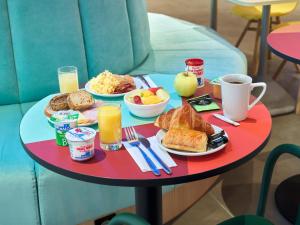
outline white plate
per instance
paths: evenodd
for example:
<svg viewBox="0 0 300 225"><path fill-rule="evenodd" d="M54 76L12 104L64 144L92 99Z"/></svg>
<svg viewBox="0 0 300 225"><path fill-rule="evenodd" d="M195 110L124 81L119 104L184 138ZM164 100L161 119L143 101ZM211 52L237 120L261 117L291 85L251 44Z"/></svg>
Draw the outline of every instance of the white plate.
<svg viewBox="0 0 300 225"><path fill-rule="evenodd" d="M113 98L120 97L124 96L124 95L129 92L117 94L101 94L97 93L90 89L90 82L87 82L85 85L85 90L90 93L96 96L100 97L104 97ZM135 86L136 84L136 89L142 88L142 86L140 82L139 83L138 79L134 78Z"/></svg>
<svg viewBox="0 0 300 225"><path fill-rule="evenodd" d="M227 143L220 146L216 148L208 148L206 152L195 152L183 151L179 151L174 149L170 149L165 147L161 144L162 142L163 137L164 137L166 132L163 130L159 130L156 136L158 143L159 147L164 150L170 153L183 156L202 156L211 154L219 151L223 149L227 144ZM213 129L214 129L215 133L218 133L222 131L223 130L219 127L218 126L212 125ZM226 132L225 131L225 135L228 139L228 136Z"/></svg>

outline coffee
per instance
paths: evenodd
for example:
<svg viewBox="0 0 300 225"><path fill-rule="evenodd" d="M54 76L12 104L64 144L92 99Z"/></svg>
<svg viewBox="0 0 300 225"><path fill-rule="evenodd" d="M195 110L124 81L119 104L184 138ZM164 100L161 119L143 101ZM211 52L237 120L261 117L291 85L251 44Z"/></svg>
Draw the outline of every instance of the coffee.
<svg viewBox="0 0 300 225"><path fill-rule="evenodd" d="M229 83L234 84L243 84L243 82L237 81L229 81Z"/></svg>
<svg viewBox="0 0 300 225"><path fill-rule="evenodd" d="M220 78L221 86L223 114L228 118L235 121L241 121L247 118L248 112L262 97L266 90L266 83L252 83L252 78L249 76L241 74L232 74L230 75L226 75ZM250 98L250 94L254 87L263 87L261 94L249 105Z"/></svg>

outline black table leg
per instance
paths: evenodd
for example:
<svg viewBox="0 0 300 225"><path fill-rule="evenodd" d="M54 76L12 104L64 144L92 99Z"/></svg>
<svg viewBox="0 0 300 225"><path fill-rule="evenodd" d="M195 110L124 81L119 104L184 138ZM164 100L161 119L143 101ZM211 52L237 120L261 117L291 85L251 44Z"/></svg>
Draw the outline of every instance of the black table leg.
<svg viewBox="0 0 300 225"><path fill-rule="evenodd" d="M217 14L218 0L211 0L211 6L210 21L210 27L215 30L217 30Z"/></svg>
<svg viewBox="0 0 300 225"><path fill-rule="evenodd" d="M135 193L136 211L137 215L141 216L147 220L151 225L162 225L162 190L161 186L154 186L150 187L136 187L135 189Z"/></svg>
<svg viewBox="0 0 300 225"><path fill-rule="evenodd" d="M256 81L265 81L266 77L265 76L266 70L267 52L268 48L267 41L267 36L269 32L270 14L271 5L264 5L263 8L262 23L260 44L259 59L259 64L258 73L256 79Z"/></svg>
<svg viewBox="0 0 300 225"><path fill-rule="evenodd" d="M280 183L275 192L275 201L278 209L281 214L289 221L293 224L295 224L296 220L297 212L298 208L300 205L300 174L291 177L285 180L281 183Z"/></svg>

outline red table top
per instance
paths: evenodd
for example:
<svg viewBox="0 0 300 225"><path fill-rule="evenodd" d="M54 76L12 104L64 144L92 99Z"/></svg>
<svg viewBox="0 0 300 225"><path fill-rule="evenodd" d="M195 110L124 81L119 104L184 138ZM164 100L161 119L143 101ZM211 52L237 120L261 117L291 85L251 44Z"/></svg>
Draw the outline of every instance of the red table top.
<svg viewBox="0 0 300 225"><path fill-rule="evenodd" d="M286 26L275 30L268 35L267 41L272 51L273 52L279 56L287 60L300 64L300 24L294 24L292 25Z"/></svg>
<svg viewBox="0 0 300 225"><path fill-rule="evenodd" d="M261 102L250 111L247 119L241 122L239 127L235 127L231 125L219 120L211 115L217 111L202 113L203 118L209 122L222 128L228 133L229 139L228 145L222 150L216 153L210 155L199 157L187 157L171 155L178 166L172 168L172 175L167 175L162 171L160 177L156 177L150 172L142 173L127 151L123 148L118 151L104 151L99 148L99 138L98 133L95 141L96 151L95 157L88 161L82 162L73 161L70 157L68 147L60 147L56 145L55 140L50 140L24 144L26 150L31 157L47 168L63 175L77 179L95 183L123 186L139 186L162 185L181 183L214 176L229 170L238 166L255 156L266 144L271 131L272 120L268 110ZM155 135L159 129L152 124L136 126L136 131L147 137ZM207 84L205 88L201 88L198 94L211 93L211 88Z"/></svg>

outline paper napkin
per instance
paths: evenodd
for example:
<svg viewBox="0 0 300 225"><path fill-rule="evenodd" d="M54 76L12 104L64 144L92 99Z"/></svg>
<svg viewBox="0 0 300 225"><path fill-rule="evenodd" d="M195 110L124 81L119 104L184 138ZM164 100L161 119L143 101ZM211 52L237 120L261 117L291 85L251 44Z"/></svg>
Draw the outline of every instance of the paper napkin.
<svg viewBox="0 0 300 225"><path fill-rule="evenodd" d="M151 169L145 160L142 154L138 148L137 147L133 147L127 142L123 142L124 146L143 173L144 172L151 171ZM156 154L160 157L162 161L166 163L169 167L174 167L178 165L175 162L166 151L160 148L157 142L156 136L152 136L154 137L147 138L150 142L151 143L151 147ZM140 146L151 160L152 160L158 169L162 169L161 165L158 162L146 148L141 144Z"/></svg>

